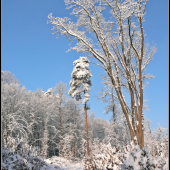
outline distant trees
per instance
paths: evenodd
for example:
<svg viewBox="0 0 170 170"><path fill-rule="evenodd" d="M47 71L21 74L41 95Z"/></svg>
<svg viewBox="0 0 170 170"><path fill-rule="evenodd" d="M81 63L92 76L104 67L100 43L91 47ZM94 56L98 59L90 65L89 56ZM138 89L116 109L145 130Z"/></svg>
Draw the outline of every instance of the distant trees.
<svg viewBox="0 0 170 170"><path fill-rule="evenodd" d="M47 105L46 98L44 95L44 91L43 93L42 89L36 89L38 90L33 92L30 91L26 91L26 97L27 95L25 102L27 105L25 112L25 115L28 122L30 131L32 132L29 136L28 140L28 144L31 146L34 146L38 148L37 152L41 155L43 148L44 131L45 127L44 128L46 117L46 111Z"/></svg>
<svg viewBox="0 0 170 170"><path fill-rule="evenodd" d="M80 57L79 59L74 61L73 64L75 66L71 75L72 79L71 78L70 85L71 87L69 91L69 95L76 98L76 100L78 100L82 99L82 95L84 96L83 99L82 104L84 104L85 117L86 123L86 131L87 149L87 154L89 157L89 146L88 131L87 114L87 101L89 100L90 94L89 94L91 83L90 77L92 76L90 70L88 69L90 61L86 58L88 57Z"/></svg>
<svg viewBox="0 0 170 170"><path fill-rule="evenodd" d="M48 126L48 122L50 118L51 114L51 111L53 111L51 108L53 103L52 100L48 99L52 97L52 90L51 88L47 90L48 91L44 93L45 98L44 96L44 98L46 103L45 104L45 105L47 108L43 118L44 118L44 130L42 143L42 147L41 156L45 159L47 158L48 144L49 137Z"/></svg>
<svg viewBox="0 0 170 170"><path fill-rule="evenodd" d="M1 108L2 128L2 132L4 141L1 142L7 143L8 141L8 136L17 136L22 137L20 136L27 138L30 133L27 120L25 118L25 112L26 104L24 100L25 100L25 87L22 87L18 80L16 79L14 75L13 75L8 71L4 71L1 78L1 88L2 90L1 95L2 99L1 102L2 110Z"/></svg>
<svg viewBox="0 0 170 170"><path fill-rule="evenodd" d="M58 107L57 109L59 121L60 141L60 147L59 152L60 150L60 156L64 157L63 156L63 145L62 147L63 143L62 145L63 135L63 127L62 129L64 116L63 113L63 107L65 95L67 91L67 85L65 83L61 82L59 84L55 84L57 85L53 88L53 91L55 94L56 99L55 99L57 103Z"/></svg>
<svg viewBox="0 0 170 170"><path fill-rule="evenodd" d="M167 129L162 127L158 124L159 125L157 129L151 130L150 125L150 120L145 120L145 129L144 133L145 131L145 136L146 140L145 141L145 145L153 156L160 156L164 157L164 158L169 156L169 152L168 147L169 149L169 143L168 145L169 141L168 139L169 137L169 133Z"/></svg>
<svg viewBox="0 0 170 170"><path fill-rule="evenodd" d="M44 158L48 158L54 156L54 155L63 157L70 160L77 161L83 160L87 154L87 136L85 127L88 122L88 139L90 156L100 154L100 149L107 150L106 145L116 148L116 150L122 150L130 141L130 135L125 123L125 118L121 112L123 111L117 107L116 110L117 115L116 117L116 121L107 121L100 118L95 118L93 113L89 114L86 121L84 117L84 107L82 107L81 102L66 96L67 88L66 84L61 82L57 84L52 88L48 89L46 93L41 89L37 89L35 92L27 91L11 73L4 71L1 81L2 94L1 92L2 99L1 102L2 107L1 111L2 133L1 138L2 144L2 148L7 149L15 149L17 145L20 145L17 141L21 141L21 146L23 144L28 148L22 148L25 153L27 149L32 148L34 152ZM145 145L149 150L150 154L155 158L160 157L167 162L169 153L168 148L168 133L165 128L160 127L152 132L149 122L145 120L144 125ZM6 78L7 75L13 79ZM5 79L9 81L2 81ZM87 85L83 87L88 87ZM90 74L90 72L86 71ZM75 94L77 94L75 90ZM101 155L98 158L99 159Z"/></svg>
<svg viewBox="0 0 170 170"><path fill-rule="evenodd" d="M64 109L65 107L65 112L67 113L67 117L65 119L65 123L61 125L63 125L64 134L63 135L63 157L68 159L71 160L77 161L79 159L84 156L81 150L82 150L82 144L81 146L82 141L84 138L85 131L84 128L84 118L82 112L83 114L83 109L84 108L80 107L80 102L78 102L74 99L67 99L65 102Z"/></svg>
<svg viewBox="0 0 170 170"><path fill-rule="evenodd" d="M148 0L127 0L123 1L117 0L114 1L110 0L66 0L65 3L68 9L73 9L71 14L77 16L77 22L73 22L67 17L64 18L54 17L50 14L48 15L49 21L54 26L53 29L57 35L57 37L61 34L68 38L70 42L77 39L77 43L75 47L70 48L70 50L75 50L79 52L91 54L101 65L109 77L112 86L115 90L115 94L120 104L126 120L132 140L135 142L134 137L137 136L137 142L142 149L144 145L143 118L144 120L143 109L143 91L145 84L145 80L154 77L144 72L146 67L152 59L152 57L156 50L155 46L149 49L149 45L145 43L145 36L143 26L145 11ZM128 104L123 94L126 90L130 98L130 104ZM104 13L109 10L108 17Z"/></svg>
<svg viewBox="0 0 170 170"><path fill-rule="evenodd" d="M118 100L114 93L115 93L115 92L109 77L107 76L101 76L102 83L101 81L102 85L103 83L103 88L101 90L98 94L98 99L102 99L100 100L104 103L108 103L107 104L105 108L105 113L108 114L108 113L112 113L112 118L115 123L116 121L118 112L117 110L118 104Z"/></svg>

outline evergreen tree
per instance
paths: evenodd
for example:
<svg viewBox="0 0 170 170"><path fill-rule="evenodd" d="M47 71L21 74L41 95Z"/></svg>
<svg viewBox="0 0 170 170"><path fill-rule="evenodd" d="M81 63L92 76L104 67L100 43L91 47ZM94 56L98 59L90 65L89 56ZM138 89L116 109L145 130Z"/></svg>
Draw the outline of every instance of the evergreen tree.
<svg viewBox="0 0 170 170"><path fill-rule="evenodd" d="M77 101L78 100L82 99L82 95L84 96L83 99L82 104L84 104L85 115L86 123L86 131L87 149L87 154L89 157L89 148L88 133L87 116L87 102L89 99L90 95L89 93L91 84L91 80L89 80L92 75L89 69L88 69L90 61L86 58L88 57L80 57L79 59L74 61L73 64L75 66L71 75L72 79L70 82L70 85L71 87L69 91L69 94L72 98L75 97Z"/></svg>

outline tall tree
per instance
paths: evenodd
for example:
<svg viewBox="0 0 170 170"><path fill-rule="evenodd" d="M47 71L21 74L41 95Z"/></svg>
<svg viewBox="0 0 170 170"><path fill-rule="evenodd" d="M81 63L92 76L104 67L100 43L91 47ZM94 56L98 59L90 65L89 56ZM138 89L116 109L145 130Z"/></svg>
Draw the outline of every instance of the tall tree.
<svg viewBox="0 0 170 170"><path fill-rule="evenodd" d="M47 109L45 113L44 120L44 135L42 145L42 149L41 154L44 159L46 159L48 154L47 151L48 153L48 137L49 135L48 130L47 126L48 128L48 123L50 116L50 112L51 102L49 100L52 94L52 88L51 88L47 90L48 91L44 93L44 95L46 98L46 105Z"/></svg>
<svg viewBox="0 0 170 170"><path fill-rule="evenodd" d="M53 92L56 93L56 99L58 108L59 118L59 123L60 139L60 147L59 152L60 150L60 156L64 157L63 156L63 151L62 153L63 147L63 143L62 145L63 139L63 127L62 122L63 118L63 114L62 109L63 111L63 106L62 106L64 102L65 96L65 95L67 92L67 85L65 83L61 82L57 84L56 85L53 89Z"/></svg>
<svg viewBox="0 0 170 170"><path fill-rule="evenodd" d="M77 16L77 23L71 22L69 18L65 17L66 18L53 17L52 14L48 14L49 21L54 27L55 32L58 35L62 34L70 40L78 40L77 45L69 50L75 50L78 52L89 53L99 61L109 77L114 88L115 88L116 94L127 122L131 137L131 138L135 143L134 137L137 136L137 141L141 148L144 146L143 119L144 118L143 111L143 98L144 80L153 77L145 74L144 70L151 60L156 48L149 49L149 45L145 43L145 38L143 26L145 11L148 0L97 0L65 0L65 3L68 9L74 8L71 14ZM129 106L123 94L124 94L123 88L127 90L131 101ZM107 15L105 10L110 11Z"/></svg>
<svg viewBox="0 0 170 170"><path fill-rule="evenodd" d="M80 57L79 59L74 61L73 64L75 66L71 75L72 79L70 82L70 85L71 87L69 91L69 95L76 98L76 100L78 100L82 99L82 94L84 97L82 103L83 104L84 104L85 117L86 123L86 131L87 149L87 154L89 157L89 145L88 132L87 115L87 101L89 100L90 94L89 94L91 83L90 77L92 76L90 70L88 69L90 61L86 58L88 57Z"/></svg>

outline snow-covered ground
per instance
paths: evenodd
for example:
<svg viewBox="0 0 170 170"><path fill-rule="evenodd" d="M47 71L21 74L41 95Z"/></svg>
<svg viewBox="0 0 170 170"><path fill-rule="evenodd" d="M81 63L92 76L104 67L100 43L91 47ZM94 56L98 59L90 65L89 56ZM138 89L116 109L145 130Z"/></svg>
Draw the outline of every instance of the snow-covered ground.
<svg viewBox="0 0 170 170"><path fill-rule="evenodd" d="M60 157L55 156L51 158L45 160L46 163L47 161L48 167L47 165L46 170L83 170L84 168L84 166L80 163L73 163L65 159Z"/></svg>

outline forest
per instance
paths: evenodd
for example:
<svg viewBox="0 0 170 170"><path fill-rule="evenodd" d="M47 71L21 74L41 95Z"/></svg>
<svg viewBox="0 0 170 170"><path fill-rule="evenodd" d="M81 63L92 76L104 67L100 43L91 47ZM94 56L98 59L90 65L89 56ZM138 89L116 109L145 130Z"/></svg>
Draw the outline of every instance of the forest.
<svg viewBox="0 0 170 170"><path fill-rule="evenodd" d="M145 120L144 125L145 129L144 133L145 137L145 146L149 151L142 149L145 154L139 153L140 149L130 142L130 136L126 122L121 109L116 106L113 113L113 116L110 121L103 120L100 118L94 118L94 114L89 112L88 117L89 147L90 157L87 157L86 148L87 143L86 141L85 118L84 109L80 102L68 96L68 88L66 84L62 82L60 82L46 92L41 89L38 89L34 92L27 90L11 72L7 71L1 71L1 95L2 99L1 102L2 106L1 115L2 131L1 133L3 170L7 166L11 165L12 169L29 169L27 163L22 161L24 158L30 161L33 165L34 169L39 169L43 168L43 160L57 156L73 162L84 162L85 169L97 169L103 169L107 167L118 169L120 163L130 169L136 162L125 156L132 154L132 158L137 152L139 156L137 163L141 161L143 156L148 159L147 163L148 169L153 169L157 167L166 169L166 165L168 164L168 130L160 126L152 132L150 125L150 120ZM16 154L20 155L21 162L14 161Z"/></svg>

